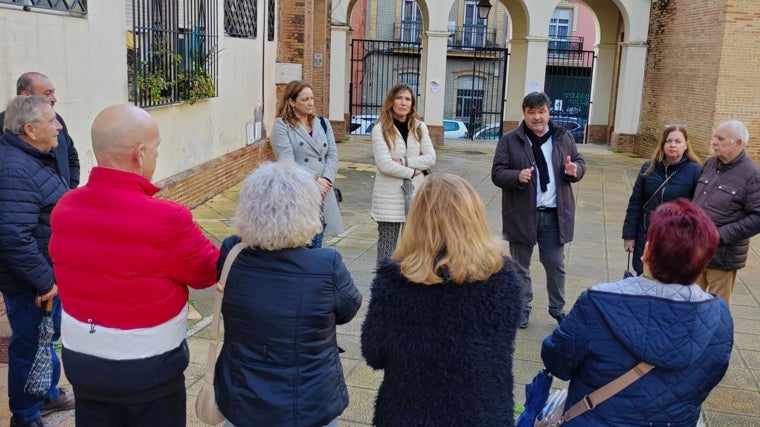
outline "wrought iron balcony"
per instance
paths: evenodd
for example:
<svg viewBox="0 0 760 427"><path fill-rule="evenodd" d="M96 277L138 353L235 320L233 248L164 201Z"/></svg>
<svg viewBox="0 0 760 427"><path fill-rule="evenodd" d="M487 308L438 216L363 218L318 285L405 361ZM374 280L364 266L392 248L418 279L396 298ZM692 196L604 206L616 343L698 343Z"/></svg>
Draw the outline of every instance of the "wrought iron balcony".
<svg viewBox="0 0 760 427"><path fill-rule="evenodd" d="M550 36L550 40L548 48L550 50L573 51L579 52L583 51L584 37L580 36L564 36L560 37L554 36Z"/></svg>
<svg viewBox="0 0 760 427"><path fill-rule="evenodd" d="M466 25L450 29L447 46L451 49L470 49L478 47L492 47L496 46L496 29L489 29L484 25ZM403 42L417 43L421 42L421 36L423 32L422 21L402 21L402 23L393 23L393 33L396 40Z"/></svg>

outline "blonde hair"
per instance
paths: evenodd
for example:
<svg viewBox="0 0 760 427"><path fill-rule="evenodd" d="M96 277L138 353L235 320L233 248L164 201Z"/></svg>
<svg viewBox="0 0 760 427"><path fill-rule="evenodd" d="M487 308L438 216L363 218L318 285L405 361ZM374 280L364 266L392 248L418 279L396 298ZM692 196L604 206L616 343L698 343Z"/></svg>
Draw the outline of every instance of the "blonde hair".
<svg viewBox="0 0 760 427"><path fill-rule="evenodd" d="M503 241L491 233L482 200L473 187L461 177L450 174L435 174L427 177L414 199L399 245L390 258L399 263L401 274L411 282L430 285L450 280L457 284L486 280L503 267Z"/></svg>
<svg viewBox="0 0 760 427"><path fill-rule="evenodd" d="M381 124L382 134L387 145L390 151L394 149L397 133L393 119L393 107L396 97L400 92L407 91L411 94L412 102L410 110L407 116L409 132L415 134L418 140L422 141L422 130L420 125L421 121L416 112L416 97L414 91L410 86L402 84L396 84L389 90L383 104L383 108L379 120Z"/></svg>
<svg viewBox="0 0 760 427"><path fill-rule="evenodd" d="M683 134L686 145L685 154L689 160L693 161L701 165L702 163L701 159L696 155L692 149L688 138L688 134L684 125L675 124L666 126L661 139L651 159L650 165L641 175L648 175L655 169L656 165L663 161L665 158L664 145L670 133L677 131Z"/></svg>
<svg viewBox="0 0 760 427"><path fill-rule="evenodd" d="M287 100L296 100L301 92L306 88L313 89L311 85L301 80L293 80L286 86L277 102L276 111L276 118L281 118L292 127L294 128L298 127L298 120L293 109ZM316 116L309 114L308 119L310 124Z"/></svg>

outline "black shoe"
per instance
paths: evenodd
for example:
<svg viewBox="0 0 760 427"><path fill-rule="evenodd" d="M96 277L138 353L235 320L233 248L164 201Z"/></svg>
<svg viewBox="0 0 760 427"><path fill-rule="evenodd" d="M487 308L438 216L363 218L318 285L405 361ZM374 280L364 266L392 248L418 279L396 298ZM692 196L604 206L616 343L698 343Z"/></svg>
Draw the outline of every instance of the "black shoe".
<svg viewBox="0 0 760 427"><path fill-rule="evenodd" d="M75 408L75 400L73 396L67 393L65 389L61 388L59 396L53 401L46 402L42 405L41 412L42 416L46 416L56 412L71 410Z"/></svg>
<svg viewBox="0 0 760 427"><path fill-rule="evenodd" d="M521 319L519 326L519 328L524 329L528 327L530 312L531 311L525 310Z"/></svg>
<svg viewBox="0 0 760 427"><path fill-rule="evenodd" d="M10 421L10 427L52 427L52 424L44 423L40 417L35 420L27 423L22 422L17 419L15 415L13 415Z"/></svg>
<svg viewBox="0 0 760 427"><path fill-rule="evenodd" d="M565 319L566 318L566 314L564 312L560 312L558 315L550 314L557 322L558 325L562 323Z"/></svg>

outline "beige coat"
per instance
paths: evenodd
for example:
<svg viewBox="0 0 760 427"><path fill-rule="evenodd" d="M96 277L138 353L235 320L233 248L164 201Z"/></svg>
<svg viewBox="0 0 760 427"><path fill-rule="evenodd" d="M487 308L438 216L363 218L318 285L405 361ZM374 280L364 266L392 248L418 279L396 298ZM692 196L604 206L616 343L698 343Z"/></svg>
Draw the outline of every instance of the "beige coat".
<svg viewBox="0 0 760 427"><path fill-rule="evenodd" d="M426 125L421 122L422 138L420 142L411 129L405 143L400 133L396 130L396 138L393 150L389 150L382 134L382 125L378 121L372 129L372 150L377 169L373 188L372 203L372 218L379 222L405 222L404 197L401 188L404 178L412 178L416 170L425 170L434 166L436 159L436 154ZM424 180L424 175L420 174L413 178L414 191L415 193ZM404 159L405 165L397 163L399 159Z"/></svg>

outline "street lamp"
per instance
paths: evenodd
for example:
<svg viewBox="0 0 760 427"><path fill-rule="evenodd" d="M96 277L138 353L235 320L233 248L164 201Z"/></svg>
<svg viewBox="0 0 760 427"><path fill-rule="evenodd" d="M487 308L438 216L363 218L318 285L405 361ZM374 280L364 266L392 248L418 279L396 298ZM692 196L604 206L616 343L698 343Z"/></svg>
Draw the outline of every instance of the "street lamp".
<svg viewBox="0 0 760 427"><path fill-rule="evenodd" d="M483 20L488 19L489 12L492 7L489 0L480 0L477 5L478 13L478 18Z"/></svg>

